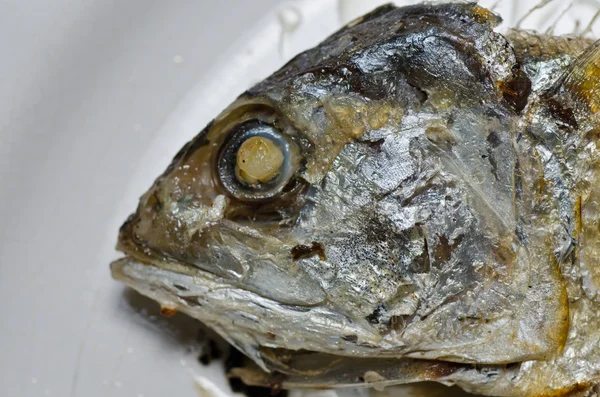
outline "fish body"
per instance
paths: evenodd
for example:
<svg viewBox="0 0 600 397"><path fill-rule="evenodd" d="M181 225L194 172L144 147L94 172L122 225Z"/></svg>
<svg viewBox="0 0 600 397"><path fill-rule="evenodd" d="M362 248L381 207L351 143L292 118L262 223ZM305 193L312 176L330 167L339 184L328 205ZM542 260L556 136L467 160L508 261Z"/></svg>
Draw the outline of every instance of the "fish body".
<svg viewBox="0 0 600 397"><path fill-rule="evenodd" d="M112 276L169 308L179 310L206 323L252 360L251 365L233 371L247 383L267 385L277 380L284 388L380 386L426 381L455 384L472 393L503 396L552 396L589 392L600 382L600 264L600 198L597 112L600 108L600 45L583 39L546 36L515 30L503 35L494 30L501 18L472 2L402 6L385 5L356 20L241 95L184 148L140 200L139 208L122 226L117 247L127 255L111 264Z"/></svg>

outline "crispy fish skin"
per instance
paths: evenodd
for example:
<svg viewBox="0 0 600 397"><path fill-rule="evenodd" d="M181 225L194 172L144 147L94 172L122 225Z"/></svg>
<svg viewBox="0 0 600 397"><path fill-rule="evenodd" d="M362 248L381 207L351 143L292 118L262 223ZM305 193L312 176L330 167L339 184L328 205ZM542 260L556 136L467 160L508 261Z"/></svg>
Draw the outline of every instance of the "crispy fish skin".
<svg viewBox="0 0 600 397"><path fill-rule="evenodd" d="M555 396L588 393L600 380L599 259L600 249L600 165L597 146L600 103L600 43L513 31L504 36L494 31L500 17L470 2L402 7L383 6L344 27L315 48L302 53L265 80L247 91L184 147L141 200L138 209L121 228L118 246L127 256L111 264L113 276L167 307L176 308L206 323L254 361L235 371L247 384L272 385L275 372L283 387L329 387L380 386L432 380L484 395L511 396ZM286 155L280 173L270 182L248 187L235 179L235 151L241 141L252 134L276 140Z"/></svg>

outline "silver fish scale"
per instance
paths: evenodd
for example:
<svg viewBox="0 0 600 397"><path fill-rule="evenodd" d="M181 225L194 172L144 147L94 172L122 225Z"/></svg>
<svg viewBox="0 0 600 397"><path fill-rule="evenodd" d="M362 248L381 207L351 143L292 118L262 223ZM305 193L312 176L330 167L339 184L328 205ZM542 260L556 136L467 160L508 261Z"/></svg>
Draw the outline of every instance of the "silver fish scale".
<svg viewBox="0 0 600 397"><path fill-rule="evenodd" d="M322 286L331 295L337 297L333 301L345 303L352 306L345 309L363 317L371 313L379 302L386 301L394 297L409 282L398 269L394 269L389 263L394 263L393 258L402 258L407 254L402 251L402 241L378 241L362 234L364 222L376 221L369 216L373 198L383 192L377 185L362 176L356 169L361 167L361 158L365 159L368 145L357 144L346 146L333 165L338 172L329 174L323 186L316 191L313 199L318 205L305 207L301 213L299 221L308 236L316 241L331 241L327 246L327 269L328 274L335 274L335 278L319 278L322 282ZM315 277L323 273L320 267L302 267ZM338 224L344 224L344 229L337 228ZM351 290L345 289L349 285L353 286ZM341 299L345 296L354 299ZM384 161L385 156L378 161ZM411 298L411 305L415 304Z"/></svg>
<svg viewBox="0 0 600 397"><path fill-rule="evenodd" d="M464 295L465 301L452 305L450 310L459 317L482 318L500 318L505 314L507 301L498 298L516 294L503 284L469 291L477 279L475 268L484 266L488 260L489 244L477 231L481 227L469 208L469 190L483 188L470 186L453 175L442 171L445 164L427 153L433 149L425 137L425 128L427 117L417 118L406 115L399 133L382 131L373 132L366 138L373 140L385 139L376 154L368 152L373 150L366 144L348 144L336 159L323 187L318 190L312 200L320 205L305 207L299 220L308 236L317 241L330 241L327 245L327 274L332 274L321 285L334 300L351 306L340 307L356 315L367 316L384 303L386 312L404 316L418 313L419 318L427 317L458 294ZM502 161L510 163L515 156L506 155L498 162L501 168L496 170L498 176L483 189L501 191L494 195L496 208L502 209L502 202L512 203L512 191L507 183L513 170ZM453 244L455 239L464 239L451 262L440 268L430 263L435 256L430 247L440 244L440 236L448 236L447 244ZM378 225L382 216L394 226L387 233L396 232L398 237L378 236L377 243L370 242L364 235L364 224ZM458 135L478 131L481 120L466 119L455 126ZM467 151L456 155L465 170L472 169L463 163L474 161L479 166L481 155ZM419 213L420 218L397 227L402 214L412 208ZM310 259L310 266L302 269L315 276L324 274L315 261ZM511 204L501 218L503 223L514 224ZM495 145L512 147L510 138L495 137ZM392 170L386 179L383 174L368 172L373 169ZM424 267L413 268L418 257L424 257ZM485 130L479 139L484 140L489 137ZM368 204L377 202L374 213ZM376 320L384 322L389 316L384 315ZM410 334L413 327L409 324L405 333ZM336 228L336 224L344 224L343 231ZM421 329L413 335L421 335L425 332ZM417 310L416 301L422 302ZM419 346L416 340L409 343ZM411 168L412 173L402 172Z"/></svg>
<svg viewBox="0 0 600 397"><path fill-rule="evenodd" d="M415 161L410 154L410 145L413 135L401 133L400 137L396 139L385 139L380 151L364 159L359 166L358 171L365 179L374 184L381 193L385 194L395 189L405 180L411 176L414 176L415 170L414 165Z"/></svg>

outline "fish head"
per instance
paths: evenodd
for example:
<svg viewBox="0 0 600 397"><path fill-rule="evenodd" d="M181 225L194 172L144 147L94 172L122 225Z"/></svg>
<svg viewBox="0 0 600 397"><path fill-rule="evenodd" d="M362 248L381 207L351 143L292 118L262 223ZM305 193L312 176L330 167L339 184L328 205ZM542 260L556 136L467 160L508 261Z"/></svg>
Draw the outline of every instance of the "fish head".
<svg viewBox="0 0 600 397"><path fill-rule="evenodd" d="M281 360L264 349L305 350L352 357L413 356L462 362L503 362L546 355L551 349L545 319L533 318L540 341L528 334L527 344L498 338L498 349L488 343L490 329L515 328L508 318L511 294L524 299L530 266L516 242L513 175L517 157L511 137L528 85L518 68L513 51L504 38L492 31L500 18L472 3L402 7L384 6L351 23L315 48L300 54L274 74L244 93L179 152L171 164L140 200L138 209L121 228L118 246L128 257L112 263L113 275L144 294L204 321L267 370ZM489 313L485 326L474 327L469 318Z"/></svg>

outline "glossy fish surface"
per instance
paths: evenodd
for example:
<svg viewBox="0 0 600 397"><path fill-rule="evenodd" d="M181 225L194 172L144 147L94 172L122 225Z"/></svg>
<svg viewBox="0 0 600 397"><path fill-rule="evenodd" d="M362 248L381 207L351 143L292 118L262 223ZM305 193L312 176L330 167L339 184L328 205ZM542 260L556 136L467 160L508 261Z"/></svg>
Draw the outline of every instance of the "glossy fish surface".
<svg viewBox="0 0 600 397"><path fill-rule="evenodd" d="M112 276L166 307L183 312L209 325L252 361L231 373L250 384L302 388L382 386L427 381L457 385L473 393L496 396L538 396L591 395L600 381L600 165L598 153L600 94L600 44L576 37L557 37L516 30L503 34L494 31L501 18L474 3L425 4L406 7L383 6L356 20L241 95L178 153L172 163L141 198L139 206L121 228L118 249L127 255L111 264Z"/></svg>

